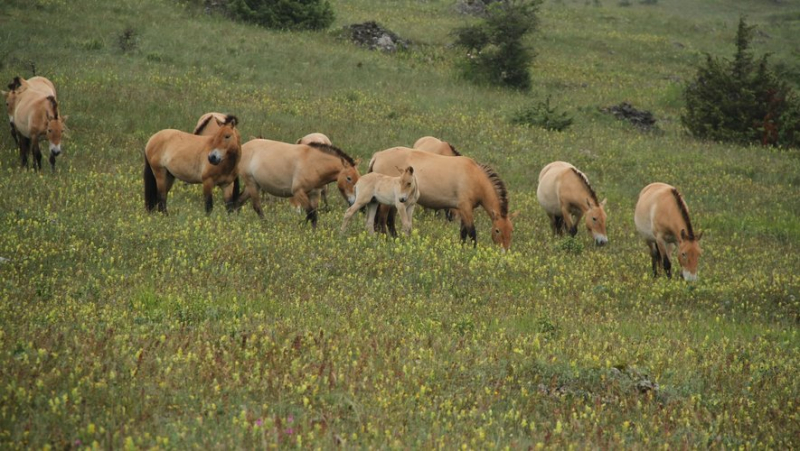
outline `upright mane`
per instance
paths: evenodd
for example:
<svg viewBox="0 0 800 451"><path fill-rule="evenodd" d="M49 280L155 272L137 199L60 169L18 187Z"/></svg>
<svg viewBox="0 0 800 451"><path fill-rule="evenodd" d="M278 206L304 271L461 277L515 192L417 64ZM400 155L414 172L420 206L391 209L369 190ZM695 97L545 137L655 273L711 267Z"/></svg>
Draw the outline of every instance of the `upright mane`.
<svg viewBox="0 0 800 451"><path fill-rule="evenodd" d="M8 83L8 87L11 91L15 90L21 86L21 81L19 76L15 76L13 80L9 85Z"/></svg>
<svg viewBox="0 0 800 451"><path fill-rule="evenodd" d="M463 155L459 153L452 144L448 143L447 143L451 150L455 157L456 156L461 156Z"/></svg>
<svg viewBox="0 0 800 451"><path fill-rule="evenodd" d="M54 96L47 96L47 100L48 100L52 108L53 112L53 119L58 119L58 105L56 100Z"/></svg>
<svg viewBox="0 0 800 451"><path fill-rule="evenodd" d="M197 135L201 134L208 124L210 120L214 118L213 115L209 115L202 123L197 126L193 132L193 134Z"/></svg>
<svg viewBox="0 0 800 451"><path fill-rule="evenodd" d="M479 166L484 172L489 179L499 199L500 205L500 210L501 217L506 218L508 215L508 196L506 186L497 173L490 167L484 164L479 164Z"/></svg>
<svg viewBox="0 0 800 451"><path fill-rule="evenodd" d="M356 166L356 164L352 157L348 155L343 151L337 147L331 145L314 142L308 144L308 146L327 154L331 155L336 156L343 159L347 162L352 166Z"/></svg>
<svg viewBox="0 0 800 451"><path fill-rule="evenodd" d="M600 205L595 192L589 182L587 177L582 172L578 170L574 167L571 167L571 169L578 177L583 183L589 192L592 200L593 200L596 206Z"/></svg>
<svg viewBox="0 0 800 451"><path fill-rule="evenodd" d="M688 210L682 197L676 188L673 188L671 191L676 201L686 226L686 231L689 239L694 241L695 237L689 215Z"/></svg>

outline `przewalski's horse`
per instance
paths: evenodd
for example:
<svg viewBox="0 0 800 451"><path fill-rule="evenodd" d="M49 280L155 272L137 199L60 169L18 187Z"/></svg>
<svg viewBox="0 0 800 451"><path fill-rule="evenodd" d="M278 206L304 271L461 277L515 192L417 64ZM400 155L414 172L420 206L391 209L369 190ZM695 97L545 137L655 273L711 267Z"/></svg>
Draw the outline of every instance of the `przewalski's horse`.
<svg viewBox="0 0 800 451"><path fill-rule="evenodd" d="M644 238L649 248L651 257L654 277L658 276L658 267L663 266L667 277L671 277L671 265L669 256L676 244L679 252L678 260L682 268L683 278L688 281L693 281L697 279L697 270L699 257L702 252L699 243L703 233L695 234L690 219L688 209L682 197L675 187L662 183L652 183L644 188L640 193L635 209L634 219L637 230Z"/></svg>
<svg viewBox="0 0 800 451"><path fill-rule="evenodd" d="M54 96L34 89L28 89L17 96L13 118L14 126L19 145L22 166L27 168L28 153L32 152L34 159L34 169L41 169L41 162L40 137L44 135L49 143L50 154L49 159L51 170L55 171L55 165L56 157L62 152L61 143L65 127L66 117L59 114L58 104Z"/></svg>
<svg viewBox="0 0 800 451"><path fill-rule="evenodd" d="M420 138L414 143L413 148L433 153L444 156L461 156L461 154L449 143L432 136L427 136Z"/></svg>
<svg viewBox="0 0 800 451"><path fill-rule="evenodd" d="M585 216L585 223L588 231L593 237L597 245L602 246L608 242L606 231L606 214L604 210L606 200L599 202L595 193L585 175L571 164L557 160L545 166L540 172L537 193L538 200L550 219L552 229L554 234L561 235L566 231L572 236L576 235L580 219Z"/></svg>
<svg viewBox="0 0 800 451"><path fill-rule="evenodd" d="M414 168L410 166L404 169L396 168L400 172L399 176L393 177L373 172L366 174L359 179L355 186L356 200L348 209L344 215L341 231L345 231L350 219L358 210L367 204L367 211L366 228L369 233L374 234L374 222L379 203L394 206L400 214L404 232L409 235L412 228L413 211L420 194L414 173Z"/></svg>
<svg viewBox="0 0 800 451"><path fill-rule="evenodd" d="M335 146L317 143L305 144L294 144L262 139L254 139L242 145L243 155L239 167L239 173L245 184L244 192L235 205L239 208L247 199L252 199L252 206L263 220L264 216L260 203L260 189L278 197L294 197L306 212L306 220L316 227L318 217L317 210L319 198L319 190L328 183L336 181L340 192L350 205L355 201L354 185L359 180L358 162Z"/></svg>
<svg viewBox="0 0 800 451"><path fill-rule="evenodd" d="M202 115L199 119L193 131L193 134L203 136L211 136L216 134L219 129L223 126L228 115L217 112L210 112Z"/></svg>
<svg viewBox="0 0 800 451"><path fill-rule="evenodd" d="M480 204L492 220L492 240L505 250L509 249L513 230L512 219L517 214L509 215L508 208L508 197L505 185L496 172L488 166L479 164L470 158L461 156L446 157L423 151L402 147L396 147L374 153L370 163L368 172L376 172L388 175L396 174L397 167L413 166L419 189L420 195L417 203L422 206L437 209L457 209L461 218L461 239L464 243L468 235L477 246L477 235L474 223L474 208ZM386 216L382 214L382 229L388 224L391 234L396 235L390 218L386 223Z"/></svg>
<svg viewBox="0 0 800 451"><path fill-rule="evenodd" d="M57 97L54 85L49 79L39 76L33 77L27 80L18 76L8 85L9 91L0 91L5 98L7 113L9 117L10 126L12 138L19 144L16 128L14 124L14 112L18 97L28 89L33 89L48 95L52 95L57 101Z"/></svg>
<svg viewBox="0 0 800 451"><path fill-rule="evenodd" d="M176 178L191 184L202 184L206 212L211 213L213 206L212 188L219 186L224 190L237 179L237 167L242 153L239 133L236 127L238 121L235 116L228 115L222 125L213 136L200 136L173 129L160 130L150 138L145 148L144 180L146 209L151 212L157 207L160 212L167 213L166 201L168 192ZM231 188L230 192L226 191L226 203L231 208L237 192Z"/></svg>

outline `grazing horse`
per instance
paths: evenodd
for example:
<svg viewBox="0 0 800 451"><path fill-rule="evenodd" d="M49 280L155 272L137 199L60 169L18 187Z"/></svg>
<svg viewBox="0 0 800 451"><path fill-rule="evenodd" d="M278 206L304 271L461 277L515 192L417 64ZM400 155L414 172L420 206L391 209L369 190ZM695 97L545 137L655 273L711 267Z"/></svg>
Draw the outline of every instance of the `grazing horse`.
<svg viewBox="0 0 800 451"><path fill-rule="evenodd" d="M9 91L0 91L5 98L7 113L9 117L10 126L12 138L19 144L16 128L14 124L14 112L18 98L28 89L33 89L52 96L57 100L57 97L54 85L49 79L39 76L33 77L27 80L18 76L8 85Z"/></svg>
<svg viewBox="0 0 800 451"><path fill-rule="evenodd" d="M345 211L341 232L345 231L350 219L358 210L367 204L367 213L366 228L369 233L374 234L374 221L379 204L390 205L394 206L400 214L404 232L409 235L411 231L413 211L420 194L414 173L414 168L410 166L404 169L397 168L401 173L398 177L393 177L373 172L366 174L359 179L355 186L356 201Z"/></svg>
<svg viewBox="0 0 800 451"><path fill-rule="evenodd" d="M317 210L319 198L319 190L328 183L336 181L341 194L351 205L355 200L354 186L360 177L357 168L358 162L335 146L317 143L303 144L294 144L262 139L253 139L242 146L243 156L238 168L245 185L243 193L236 204L237 209L250 197L254 211L263 219L264 215L260 203L260 189L278 197L294 197L306 212L306 220L316 227L318 217Z"/></svg>
<svg viewBox="0 0 800 451"><path fill-rule="evenodd" d="M145 148L144 181L146 210L151 211L157 207L160 212L167 213L166 198L175 178L191 184L202 183L206 212L211 213L213 206L212 193L214 186L226 187L233 184L237 176L237 167L242 155L239 132L236 127L238 121L235 116L227 115L221 128L212 136L199 136L178 130L168 129L159 131L150 138ZM226 196L226 202L230 208L237 192L231 189L231 194Z"/></svg>
<svg viewBox="0 0 800 451"><path fill-rule="evenodd" d="M492 220L492 241L506 250L510 248L513 227L511 219L517 214L509 215L507 191L505 185L496 172L488 166L479 164L470 158L461 156L447 157L419 150L402 147L396 147L374 153L370 163L368 172L376 172L388 175L396 174L396 168L413 166L419 188L420 196L417 203L422 206L437 209L457 209L461 218L461 239L464 243L468 235L477 246L477 235L474 223L473 209L480 204ZM391 213L384 211L381 220L381 229L387 224L392 235L396 234L391 219Z"/></svg>
<svg viewBox="0 0 800 451"><path fill-rule="evenodd" d="M224 125L227 115L222 113L214 112L210 112L202 115L199 119L193 132L194 135L207 136L215 135L220 128Z"/></svg>
<svg viewBox="0 0 800 451"><path fill-rule="evenodd" d="M444 156L462 156L450 143L443 141L431 136L427 136L420 138L414 143L413 148Z"/></svg>
<svg viewBox="0 0 800 451"><path fill-rule="evenodd" d="M644 188L640 193L635 209L634 219L637 230L644 238L649 248L651 257L654 277L658 276L658 267L662 265L668 278L671 278L671 265L669 256L676 244L679 252L678 260L682 268L683 278L688 281L693 281L697 279L697 270L699 257L702 252L699 245L702 233L695 235L690 219L688 209L682 197L675 187L662 183L652 183Z"/></svg>
<svg viewBox="0 0 800 451"><path fill-rule="evenodd" d="M550 219L553 234L561 235L567 230L572 237L576 234L580 220L584 215L587 230L593 237L597 246L602 246L608 242L606 231L606 214L604 210L606 199L599 203L595 193L590 184L586 175L570 164L562 161L556 161L545 166L540 172L537 193L538 200Z"/></svg>
<svg viewBox="0 0 800 451"><path fill-rule="evenodd" d="M22 166L27 168L28 153L32 152L34 159L34 169L41 169L41 161L42 157L39 142L42 135L48 140L50 153L49 160L52 170L55 171L55 165L56 157L62 152L61 145L62 135L64 131L66 118L59 114L58 104L54 96L34 89L27 89L16 97L13 119L13 124L19 145Z"/></svg>

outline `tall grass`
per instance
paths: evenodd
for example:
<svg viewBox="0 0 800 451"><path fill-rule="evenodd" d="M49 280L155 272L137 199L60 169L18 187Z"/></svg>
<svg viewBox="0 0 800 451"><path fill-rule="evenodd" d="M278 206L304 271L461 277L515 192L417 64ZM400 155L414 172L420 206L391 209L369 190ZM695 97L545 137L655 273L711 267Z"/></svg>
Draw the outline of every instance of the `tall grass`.
<svg viewBox="0 0 800 451"><path fill-rule="evenodd" d="M775 52L775 60L791 61L797 22L774 17L799 11L790 3L676 1L620 8L613 2L549 2L544 5L531 95L475 87L457 79L449 30L469 20L454 13L451 1L335 1L337 22L329 33L286 33L263 30L207 15L191 4L162 0L135 2L12 0L0 6L0 81L30 74L30 63L55 82L71 131L55 173L24 171L7 131L0 135L0 266L0 444L3 448L80 447L238 448L285 447L580 447L797 447L798 349L800 209L800 162L796 153L689 140L678 126L680 87L704 52L728 55L740 12L766 31L755 50ZM424 211L416 214L414 235L394 241L370 236L354 227L342 237L337 231L346 205L335 193L315 232L283 201L265 202L268 220L260 221L248 207L230 216L221 207L205 216L199 186L176 184L169 196L170 216L146 215L142 203L142 149L148 137L162 127L189 130L205 111L228 111L240 117L242 134L291 141L317 130L364 163L373 152L433 134L451 142L463 153L496 168L509 187L512 211L519 211L510 254L490 245L488 217L478 211L478 249L458 244L458 226ZM652 180L676 184L687 200L696 229L705 231L698 283L651 278L645 244L636 235L631 215L639 190ZM601 198L608 197L610 246L597 250L583 230L573 241L554 239L534 195L539 169L554 159L568 160L586 172ZM410 52L392 55L370 52L343 41L337 27L372 19L417 43ZM559 107L574 113L575 125L561 133L512 125L509 118L522 107L549 95ZM626 100L655 113L661 133L643 134L597 109ZM128 28L136 33L136 48L123 53L117 39Z"/></svg>

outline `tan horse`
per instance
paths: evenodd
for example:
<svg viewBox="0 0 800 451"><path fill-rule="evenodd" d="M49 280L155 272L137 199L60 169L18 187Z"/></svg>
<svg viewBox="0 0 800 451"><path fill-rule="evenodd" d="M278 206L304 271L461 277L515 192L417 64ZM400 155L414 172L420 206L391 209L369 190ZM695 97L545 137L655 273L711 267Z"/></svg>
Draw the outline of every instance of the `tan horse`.
<svg viewBox="0 0 800 451"><path fill-rule="evenodd" d="M41 169L41 160L42 156L39 143L41 136L45 136L49 143L50 154L49 161L54 172L56 158L62 151L61 145L62 135L65 129L66 117L60 115L57 102L54 96L34 89L28 89L17 96L14 110L13 121L19 145L22 166L27 168L28 152L32 153L34 157L34 169Z"/></svg>
<svg viewBox="0 0 800 451"><path fill-rule="evenodd" d="M214 112L210 112L202 115L199 119L193 131L193 134L203 136L212 136L216 134L220 128L224 125L227 115L222 113Z"/></svg>
<svg viewBox="0 0 800 451"><path fill-rule="evenodd" d="M404 232L408 235L411 233L413 212L420 194L412 166L404 169L397 168L401 173L398 177L393 177L373 172L366 174L359 179L355 186L356 200L345 213L341 230L345 231L351 217L364 206L367 205L367 211L366 228L369 233L374 234L374 222L379 203L394 206L400 214Z"/></svg>
<svg viewBox="0 0 800 451"><path fill-rule="evenodd" d="M248 199L252 199L252 206L263 220L264 216L260 203L260 189L279 197L294 197L306 212L306 220L316 227L318 217L317 210L319 198L319 190L328 183L336 181L340 192L350 205L356 200L354 186L360 177L357 168L358 162L336 147L330 145L315 143L307 144L294 144L262 139L253 139L242 146L243 155L239 167L239 173L245 184L244 192L236 204L237 209Z"/></svg>
<svg viewBox="0 0 800 451"><path fill-rule="evenodd" d="M682 268L683 278L688 281L693 281L697 279L697 270L699 257L702 252L699 245L702 233L695 235L690 219L688 209L682 197L675 187L662 183L652 183L644 188L641 192L636 205L634 218L637 230L644 238L649 248L651 257L653 274L657 278L659 265L664 268L667 277L671 277L671 265L669 256L676 244L679 252L678 260Z"/></svg>
<svg viewBox="0 0 800 451"><path fill-rule="evenodd" d="M433 153L444 156L461 156L461 154L449 143L432 136L427 136L420 138L414 143L413 148Z"/></svg>
<svg viewBox="0 0 800 451"><path fill-rule="evenodd" d="M593 237L597 245L602 246L608 242L606 231L606 215L604 208L607 200L599 201L586 176L571 164L557 160L545 166L540 172L537 193L538 200L550 218L551 226L554 234L561 235L566 231L575 236L581 218L585 216L585 223L588 231Z"/></svg>
<svg viewBox="0 0 800 451"><path fill-rule="evenodd" d="M9 119L12 137L18 145L19 142L14 121L14 112L18 98L28 89L32 89L53 96L57 101L57 97L54 85L49 79L39 76L33 77L27 80L18 76L8 85L9 91L0 91L5 98L7 112Z"/></svg>
<svg viewBox="0 0 800 451"><path fill-rule="evenodd" d="M200 136L173 129L160 130L150 138L145 148L144 181L146 210L151 211L157 207L160 212L167 213L166 198L175 178L191 184L198 184L202 183L206 212L211 213L213 206L212 190L215 186L226 187L233 184L237 176L237 167L242 153L236 117L229 115L214 136ZM230 195L226 195L226 201L230 209L237 193L232 188Z"/></svg>
<svg viewBox="0 0 800 451"><path fill-rule="evenodd" d="M420 193L418 204L425 207L439 209L458 209L461 219L461 240L465 243L467 235L477 245L477 234L475 229L473 211L476 206L482 206L492 220L492 241L505 249L509 249L513 230L512 219L517 214L509 215L507 189L497 173L488 166L479 164L466 156L446 157L423 151L402 147L396 147L374 153L368 171L391 175L397 174L397 167L413 166ZM386 224L394 236L393 226L390 216Z"/></svg>

